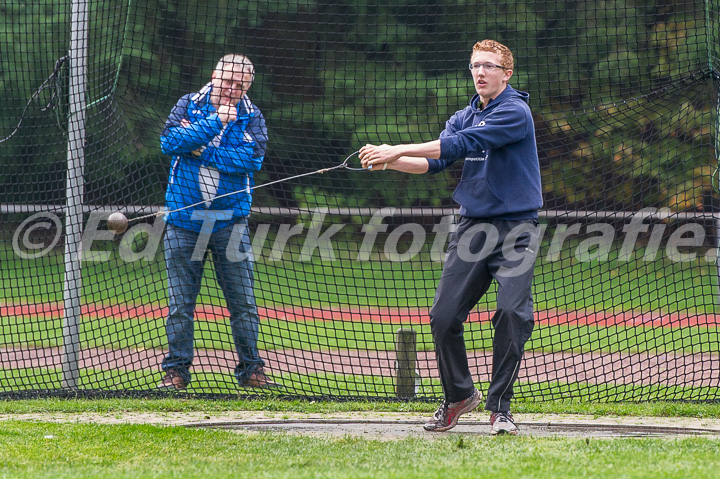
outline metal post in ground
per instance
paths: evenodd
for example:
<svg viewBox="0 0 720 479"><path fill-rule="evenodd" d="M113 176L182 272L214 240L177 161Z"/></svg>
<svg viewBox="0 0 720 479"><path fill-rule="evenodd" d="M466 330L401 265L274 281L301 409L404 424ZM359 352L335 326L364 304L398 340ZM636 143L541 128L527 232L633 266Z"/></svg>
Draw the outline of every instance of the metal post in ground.
<svg viewBox="0 0 720 479"><path fill-rule="evenodd" d="M67 164L65 221L64 288L63 344L62 357L62 388L74 389L78 387L79 372L78 359L80 346L79 341L79 329L81 310L82 279L81 274L81 249L82 237L84 182L84 156L86 103L85 98L87 75L88 19L88 9L87 0L72 0L71 9L70 68Z"/></svg>

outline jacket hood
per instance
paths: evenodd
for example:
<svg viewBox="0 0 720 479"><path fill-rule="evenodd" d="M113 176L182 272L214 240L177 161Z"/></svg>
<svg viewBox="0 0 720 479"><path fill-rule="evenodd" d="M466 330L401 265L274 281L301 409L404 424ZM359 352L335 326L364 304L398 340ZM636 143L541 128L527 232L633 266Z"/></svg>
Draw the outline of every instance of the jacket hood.
<svg viewBox="0 0 720 479"><path fill-rule="evenodd" d="M505 89L494 99L490 101L486 108L486 109L490 108L491 109L504 101L509 98L513 98L513 97L522 99L525 103L529 103L529 95L527 92L516 90L508 84ZM480 98L479 94L476 93L471 99L470 106L474 109L479 108Z"/></svg>

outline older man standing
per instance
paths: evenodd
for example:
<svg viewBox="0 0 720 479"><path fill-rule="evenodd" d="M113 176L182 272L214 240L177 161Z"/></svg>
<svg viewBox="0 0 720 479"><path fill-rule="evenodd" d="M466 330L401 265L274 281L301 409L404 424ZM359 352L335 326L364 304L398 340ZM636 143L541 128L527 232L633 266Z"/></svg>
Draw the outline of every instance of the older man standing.
<svg viewBox="0 0 720 479"><path fill-rule="evenodd" d="M252 201L253 174L262 167L267 142L267 131L263 115L246 94L254 79L254 67L245 55L229 54L219 60L208 83L198 92L183 96L170 113L161 136L162 152L173 157L166 194L167 223L164 241L168 286L169 311L166 323L169 350L162 363L165 375L157 388L168 390L184 390L192 379L190 371L194 354L194 311L201 284L207 252L211 252L217 281L223 292L230 315L231 331L238 357L235 376L240 386L267 387L272 385L264 371L264 363L258 352L259 319L254 294L253 262L248 229L248 218Z"/></svg>

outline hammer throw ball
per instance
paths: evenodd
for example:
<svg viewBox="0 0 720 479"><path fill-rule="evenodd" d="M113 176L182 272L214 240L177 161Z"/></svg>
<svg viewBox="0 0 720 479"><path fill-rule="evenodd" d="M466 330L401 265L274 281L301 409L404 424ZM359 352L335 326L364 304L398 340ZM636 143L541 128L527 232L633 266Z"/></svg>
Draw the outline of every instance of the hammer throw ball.
<svg viewBox="0 0 720 479"><path fill-rule="evenodd" d="M112 231L116 234L121 234L126 231L128 225L128 221L126 217L123 213L119 212L114 212L108 217L107 222L107 228Z"/></svg>

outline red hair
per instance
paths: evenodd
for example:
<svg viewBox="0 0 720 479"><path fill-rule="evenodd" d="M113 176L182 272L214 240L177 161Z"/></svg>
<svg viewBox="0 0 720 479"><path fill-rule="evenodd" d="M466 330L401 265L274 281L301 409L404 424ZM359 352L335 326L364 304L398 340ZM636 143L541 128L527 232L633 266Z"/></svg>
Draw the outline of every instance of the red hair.
<svg viewBox="0 0 720 479"><path fill-rule="evenodd" d="M473 53L478 52L490 52L498 55L501 59L501 66L511 70L514 68L514 61L512 52L508 47L496 41L487 39L474 44Z"/></svg>

